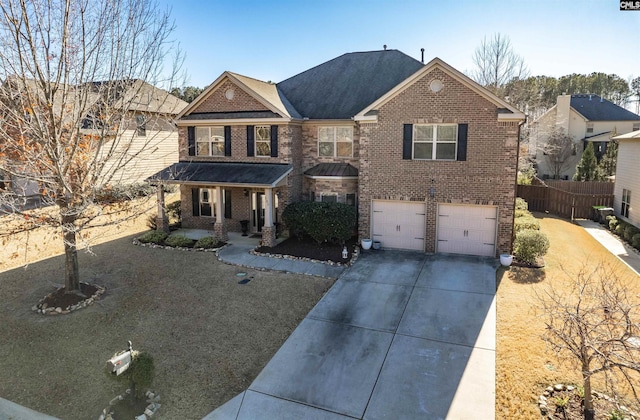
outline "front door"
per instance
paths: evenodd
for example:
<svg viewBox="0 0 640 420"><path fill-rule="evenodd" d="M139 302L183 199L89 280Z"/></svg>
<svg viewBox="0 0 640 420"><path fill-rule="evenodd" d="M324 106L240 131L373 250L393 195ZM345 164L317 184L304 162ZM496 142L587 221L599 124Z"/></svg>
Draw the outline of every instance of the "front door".
<svg viewBox="0 0 640 420"><path fill-rule="evenodd" d="M261 232L264 225L265 211L265 201L264 192L253 192L252 195L251 213L252 215L252 232Z"/></svg>

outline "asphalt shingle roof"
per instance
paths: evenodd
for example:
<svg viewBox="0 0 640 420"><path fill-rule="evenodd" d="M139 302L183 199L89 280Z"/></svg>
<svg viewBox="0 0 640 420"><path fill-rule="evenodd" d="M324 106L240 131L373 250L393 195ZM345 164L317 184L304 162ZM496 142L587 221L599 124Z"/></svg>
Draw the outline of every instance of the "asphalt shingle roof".
<svg viewBox="0 0 640 420"><path fill-rule="evenodd" d="M303 117L313 119L348 119L354 116L383 95L424 66L421 62L397 50L384 50L379 51L348 53L326 62L281 82L276 85L278 89Z"/></svg>
<svg viewBox="0 0 640 420"><path fill-rule="evenodd" d="M288 164L239 163L217 162L178 162L147 178L148 182L162 181L169 183L193 183L227 185L238 185L273 186L292 170L292 166Z"/></svg>
<svg viewBox="0 0 640 420"><path fill-rule="evenodd" d="M594 94L575 94L571 96L570 105L574 110L582 115L589 121L619 121L640 120L640 116Z"/></svg>
<svg viewBox="0 0 640 420"><path fill-rule="evenodd" d="M347 177L358 177L358 169L351 165L346 163L321 163L317 165L304 172L305 175L310 176L324 176Z"/></svg>

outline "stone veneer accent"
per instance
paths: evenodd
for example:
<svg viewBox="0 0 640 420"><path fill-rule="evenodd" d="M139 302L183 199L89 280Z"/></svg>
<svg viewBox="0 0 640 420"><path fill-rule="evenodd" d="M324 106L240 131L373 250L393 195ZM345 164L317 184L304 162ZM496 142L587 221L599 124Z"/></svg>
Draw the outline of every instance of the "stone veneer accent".
<svg viewBox="0 0 640 420"><path fill-rule="evenodd" d="M262 229L262 245L268 247L272 247L276 245L276 228L275 226L271 227L267 227L263 226Z"/></svg>

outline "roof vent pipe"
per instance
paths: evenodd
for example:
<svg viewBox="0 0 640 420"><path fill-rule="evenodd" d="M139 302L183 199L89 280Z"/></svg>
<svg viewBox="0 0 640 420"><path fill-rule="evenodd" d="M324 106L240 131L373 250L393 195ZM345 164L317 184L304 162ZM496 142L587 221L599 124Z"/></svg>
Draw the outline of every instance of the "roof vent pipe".
<svg viewBox="0 0 640 420"><path fill-rule="evenodd" d="M589 95L589 101L593 100L592 99L592 95L590 93Z"/></svg>
<svg viewBox="0 0 640 420"><path fill-rule="evenodd" d="M601 96L600 98L600 102L603 103L604 101L604 100Z"/></svg>
<svg viewBox="0 0 640 420"><path fill-rule="evenodd" d="M386 52L387 48L387 45L385 45L387 44L383 45L383 48Z"/></svg>
<svg viewBox="0 0 640 420"><path fill-rule="evenodd" d="M421 61L423 65L424 63L424 53L425 49L423 48L421 48Z"/></svg>

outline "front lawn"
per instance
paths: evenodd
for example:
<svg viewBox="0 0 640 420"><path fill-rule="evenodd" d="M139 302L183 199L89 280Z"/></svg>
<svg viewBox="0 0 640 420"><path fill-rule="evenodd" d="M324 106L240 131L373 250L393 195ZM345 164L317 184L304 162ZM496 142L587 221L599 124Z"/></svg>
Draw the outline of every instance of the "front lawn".
<svg viewBox="0 0 640 420"><path fill-rule="evenodd" d="M508 270L500 269L497 274L497 288L496 409L496 419L524 418L529 419L541 418L536 402L539 396L547 386L559 383L570 384L581 384L579 371L557 361L555 354L548 349L541 337L544 331L543 317L535 296L551 285L560 290L569 288L568 276L576 273L585 263L589 267L594 267L601 263L608 264L626 283L639 299L639 280L636 274L603 247L582 228L566 220L545 214L535 214L541 225L541 229L550 239L550 249L545 257L546 265L545 269L535 269L512 267ZM595 391L607 392L600 381L595 381ZM598 413L607 417L610 413Z"/></svg>
<svg viewBox="0 0 640 420"><path fill-rule="evenodd" d="M59 256L32 263L26 268L17 268L0 273L0 396L33 409L67 420L96 418L112 398L124 390L122 384L107 377L104 371L105 363L115 352L125 349L127 340L131 340L134 349L148 351L155 360L156 374L153 387L162 397L161 407L154 419L192 419L201 418L240 392L245 390L298 324L332 284L332 279L246 269L219 262L213 253L148 248L132 245L133 235L93 247L94 255L79 253L82 280L104 286L108 289L102 299L90 306L67 315L40 315L30 309L38 300L62 284L65 257ZM240 279L251 281L239 284Z"/></svg>

